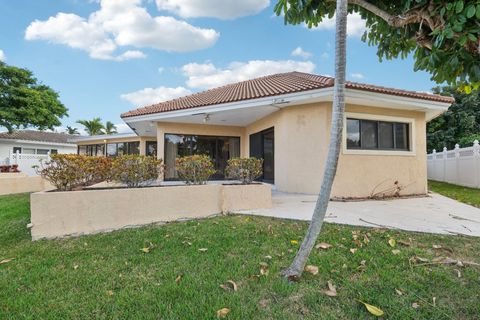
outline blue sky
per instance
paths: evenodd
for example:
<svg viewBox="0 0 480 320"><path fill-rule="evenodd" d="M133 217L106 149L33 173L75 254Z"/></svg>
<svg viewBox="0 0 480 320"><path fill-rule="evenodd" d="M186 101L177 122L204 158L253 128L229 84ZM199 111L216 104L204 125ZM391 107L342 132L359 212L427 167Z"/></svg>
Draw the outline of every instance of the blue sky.
<svg viewBox="0 0 480 320"><path fill-rule="evenodd" d="M69 117L62 120L63 126L72 125L79 119L90 119L97 116L121 124L120 113L148 104L232 82L272 73L296 70L333 75L334 55L334 21L327 21L316 30L310 30L302 26L285 26L282 18L273 16L274 1L264 0L84 0L62 0L50 1L28 0L0 0L0 58L9 64L30 69L41 81L60 93L61 101L69 108ZM375 47L370 47L359 39L364 27L358 16L351 16L349 20L347 71L349 80L420 91L429 91L435 84L429 80L430 76L424 72L413 72L413 59L378 62Z"/></svg>

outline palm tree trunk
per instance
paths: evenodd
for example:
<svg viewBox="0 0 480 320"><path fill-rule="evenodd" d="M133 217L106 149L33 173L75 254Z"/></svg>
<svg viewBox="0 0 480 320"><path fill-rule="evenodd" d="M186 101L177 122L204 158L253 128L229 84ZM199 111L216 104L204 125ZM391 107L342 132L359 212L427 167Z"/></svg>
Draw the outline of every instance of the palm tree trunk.
<svg viewBox="0 0 480 320"><path fill-rule="evenodd" d="M346 43L347 10L348 0L337 0L336 5L336 26L335 77L332 121L330 135L330 144L324 171L323 180L320 191L308 230L300 248L289 268L283 271L283 275L291 280L300 277L304 268L311 251L321 230L330 197L332 187L337 168L338 160L341 146L345 105Z"/></svg>

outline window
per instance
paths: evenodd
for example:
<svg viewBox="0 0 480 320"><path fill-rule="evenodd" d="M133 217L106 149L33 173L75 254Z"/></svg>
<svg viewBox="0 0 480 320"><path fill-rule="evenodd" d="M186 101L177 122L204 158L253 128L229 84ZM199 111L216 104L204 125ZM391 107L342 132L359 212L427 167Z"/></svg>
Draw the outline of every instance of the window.
<svg viewBox="0 0 480 320"><path fill-rule="evenodd" d="M23 148L22 153L27 154L35 154L35 149L33 148Z"/></svg>
<svg viewBox="0 0 480 320"><path fill-rule="evenodd" d="M21 153L22 153L22 148L20 147L13 147L13 153L18 153L16 152Z"/></svg>
<svg viewBox="0 0 480 320"><path fill-rule="evenodd" d="M36 152L36 154L43 155L47 155L49 153L49 149L37 149Z"/></svg>
<svg viewBox="0 0 480 320"><path fill-rule="evenodd" d="M50 152L52 154L58 154L58 150L56 149L51 149Z"/></svg>
<svg viewBox="0 0 480 320"><path fill-rule="evenodd" d="M157 155L157 142L155 141L147 141L146 144L146 150L145 154L148 156L152 156L156 157Z"/></svg>
<svg viewBox="0 0 480 320"><path fill-rule="evenodd" d="M406 151L410 150L409 141L409 124L407 123L354 119L349 118L347 121L347 149L385 150L401 150Z"/></svg>
<svg viewBox="0 0 480 320"><path fill-rule="evenodd" d="M197 154L204 154L210 156L214 164L217 173L212 176L212 179L223 179L224 177L223 173L227 164L227 160L231 158L240 156L240 137L207 136L189 135L165 134L164 160L165 162L165 179L176 179L177 177L175 170L175 159L178 157Z"/></svg>

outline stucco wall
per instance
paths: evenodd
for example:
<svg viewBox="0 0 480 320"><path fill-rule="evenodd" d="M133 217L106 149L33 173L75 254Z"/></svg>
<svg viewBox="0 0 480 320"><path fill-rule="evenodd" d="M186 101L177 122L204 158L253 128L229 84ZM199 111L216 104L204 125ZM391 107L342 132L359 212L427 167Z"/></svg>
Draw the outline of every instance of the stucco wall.
<svg viewBox="0 0 480 320"><path fill-rule="evenodd" d="M52 185L39 176L31 177L23 173L0 173L0 195L13 194L20 193L35 192L52 189Z"/></svg>
<svg viewBox="0 0 480 320"><path fill-rule="evenodd" d="M245 127L218 126L175 123L158 123L157 130L159 157L163 157L164 133L236 136L241 137L241 157L249 156L249 135L273 127L275 136L275 185L277 190L285 192L315 194L319 192L329 141L329 134L331 119L331 102L286 107ZM414 151L407 154L400 152L358 152L358 154L351 154L342 147L337 174L332 192L334 197L368 197L374 190L381 191L392 187L396 180L404 187L402 194L423 194L427 191L425 113L421 112L353 105L346 105L346 112L366 115L371 118L380 117L398 117L412 120L411 144Z"/></svg>
<svg viewBox="0 0 480 320"><path fill-rule="evenodd" d="M275 127L275 183L277 190L287 192L315 194L319 192L326 156L328 150L331 118L331 106L328 102L319 104L310 104L285 108L250 125L246 129L246 154L248 154L248 135L271 127ZM346 105L346 112L364 114L374 119L378 116L398 117L412 119L414 123L412 141L414 152L407 155L396 152L389 154L382 152L350 154L342 147L337 174L331 196L338 197L360 197L369 196L373 190L380 191L392 187L395 181L399 181L400 185L404 186L403 194L419 194L426 193L426 158L425 113L419 112L351 105Z"/></svg>
<svg viewBox="0 0 480 320"><path fill-rule="evenodd" d="M31 205L32 239L51 238L72 235L80 235L108 231L127 227L147 224L157 222L171 221L186 218L200 218L219 213L245 209L267 208L271 207L271 193L269 185L241 185L233 186L218 184L209 185L152 187L146 188L112 189L84 191L54 192L43 192L31 194Z"/></svg>

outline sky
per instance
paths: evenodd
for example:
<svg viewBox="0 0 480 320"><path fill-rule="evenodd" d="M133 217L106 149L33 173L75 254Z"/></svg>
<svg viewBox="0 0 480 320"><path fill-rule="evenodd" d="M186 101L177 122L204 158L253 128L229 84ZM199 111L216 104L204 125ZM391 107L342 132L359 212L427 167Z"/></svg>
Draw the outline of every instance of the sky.
<svg viewBox="0 0 480 320"><path fill-rule="evenodd" d="M315 29L309 29L302 25L285 25L282 17L275 16L273 10L276 0L50 0L0 0L0 59L7 64L30 69L39 80L59 93L61 102L69 109L69 117L62 120L61 132L66 125L83 128L75 121L99 117L104 121L111 121L118 125L119 132L129 131L120 118L121 113L129 110L230 83L270 74L295 70L325 75L334 75L334 19L328 19ZM419 91L429 91L435 86L427 72L413 72L413 58L379 62L375 47L370 47L360 39L365 29L364 23L358 15L352 14L348 20L347 65L347 80Z"/></svg>

